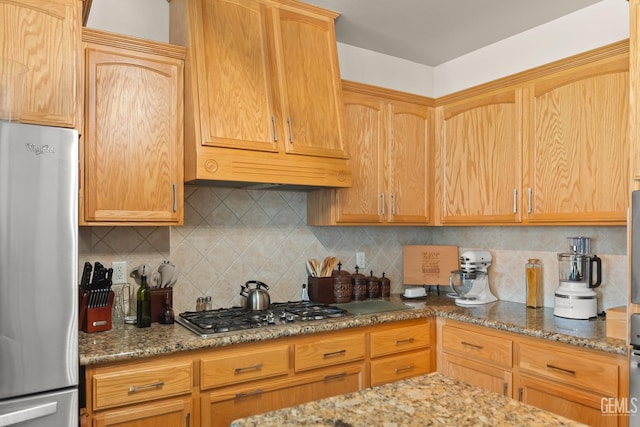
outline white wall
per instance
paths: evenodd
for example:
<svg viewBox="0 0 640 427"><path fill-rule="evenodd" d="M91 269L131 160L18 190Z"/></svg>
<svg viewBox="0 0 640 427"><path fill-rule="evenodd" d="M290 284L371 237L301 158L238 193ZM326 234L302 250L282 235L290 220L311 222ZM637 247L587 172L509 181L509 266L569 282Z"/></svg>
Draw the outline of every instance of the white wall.
<svg viewBox="0 0 640 427"><path fill-rule="evenodd" d="M87 26L92 28L144 38L162 42L169 42L169 4L167 0L93 0Z"/></svg>
<svg viewBox="0 0 640 427"><path fill-rule="evenodd" d="M628 2L624 0L603 0L591 6L435 67L431 67L357 47L339 43L338 50L342 78L430 97L438 97L505 76L627 38L629 34ZM94 0L87 26L94 28L165 42L169 41L169 3L165 0Z"/></svg>

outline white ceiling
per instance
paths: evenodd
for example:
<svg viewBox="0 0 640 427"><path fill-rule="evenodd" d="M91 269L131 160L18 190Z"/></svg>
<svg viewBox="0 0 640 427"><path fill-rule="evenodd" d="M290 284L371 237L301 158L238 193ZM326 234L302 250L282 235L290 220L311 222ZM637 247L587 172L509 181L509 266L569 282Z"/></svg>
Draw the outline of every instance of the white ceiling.
<svg viewBox="0 0 640 427"><path fill-rule="evenodd" d="M596 3L602 0L320 0L305 0L305 2L338 12L342 15L336 20L336 35L339 42L386 54L430 66L435 66L501 40L535 27Z"/></svg>

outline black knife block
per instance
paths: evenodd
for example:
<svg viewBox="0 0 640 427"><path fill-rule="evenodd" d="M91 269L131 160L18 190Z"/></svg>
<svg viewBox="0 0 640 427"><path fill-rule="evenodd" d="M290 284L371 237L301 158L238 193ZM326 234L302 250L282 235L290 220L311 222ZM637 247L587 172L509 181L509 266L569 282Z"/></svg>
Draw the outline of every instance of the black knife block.
<svg viewBox="0 0 640 427"><path fill-rule="evenodd" d="M82 331L89 333L104 331L112 329L112 308L114 297L114 292L110 290L107 305L99 307L88 307L90 293L88 292L84 294L80 293L79 303L79 326Z"/></svg>

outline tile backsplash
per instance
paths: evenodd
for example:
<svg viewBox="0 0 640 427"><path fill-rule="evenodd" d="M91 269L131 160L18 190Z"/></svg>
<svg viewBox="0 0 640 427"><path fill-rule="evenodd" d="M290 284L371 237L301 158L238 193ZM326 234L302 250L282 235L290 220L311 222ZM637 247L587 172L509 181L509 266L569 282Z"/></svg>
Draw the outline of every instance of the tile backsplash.
<svg viewBox="0 0 640 427"><path fill-rule="evenodd" d="M181 271L173 296L175 313L194 309L197 296L211 295L214 307L227 307L240 304L240 286L249 280L259 280L269 284L272 301L300 300L302 285L307 279L305 260L333 255L340 259L345 270L353 271L356 252L364 252L366 256L365 275L372 271L378 277L384 272L391 281L393 293L402 293L402 245L431 244L458 245L461 252L468 249L488 249L494 258L488 275L492 290L499 299L520 302L525 302L524 266L528 258L541 258L543 265L544 289L544 305L552 308L558 273L557 253L567 251L567 236L586 236L592 238L591 250L602 258L603 284L598 288L599 310L626 304L627 280L626 227L312 227L306 225L306 192L252 190L202 186L185 186L185 225L181 227L80 227L79 263L100 261L108 267L112 261L127 261L129 273L143 262L155 268L166 259L172 261ZM137 287L136 281L130 278L132 293Z"/></svg>

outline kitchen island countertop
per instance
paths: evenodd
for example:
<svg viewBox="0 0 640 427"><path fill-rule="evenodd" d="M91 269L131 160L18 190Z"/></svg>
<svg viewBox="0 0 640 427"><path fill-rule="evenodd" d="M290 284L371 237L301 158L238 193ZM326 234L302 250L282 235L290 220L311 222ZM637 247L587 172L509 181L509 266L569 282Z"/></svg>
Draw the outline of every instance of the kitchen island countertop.
<svg viewBox="0 0 640 427"><path fill-rule="evenodd" d="M240 427L321 426L341 426L346 427L383 426L387 427L440 425L445 426L577 426L584 425L563 417L474 386L469 385L437 374L430 374L346 394L332 397L296 406L236 420L232 423L232 427Z"/></svg>
<svg viewBox="0 0 640 427"><path fill-rule="evenodd" d="M81 365L88 365L128 360L186 351L220 347L235 344L263 341L285 337L332 331L404 320L436 316L506 331L621 355L627 354L625 341L606 337L606 324L603 316L589 320L574 320L555 317L551 308L528 309L524 304L504 301L471 307L459 307L446 295L429 294L426 298L406 299L398 295L391 295L390 301L401 301L408 305L407 310L393 311L372 314L350 315L345 317L298 323L233 332L214 334L204 338L197 335L178 324L166 325L155 323L149 328L140 329L130 325L98 333L79 332L79 352Z"/></svg>

